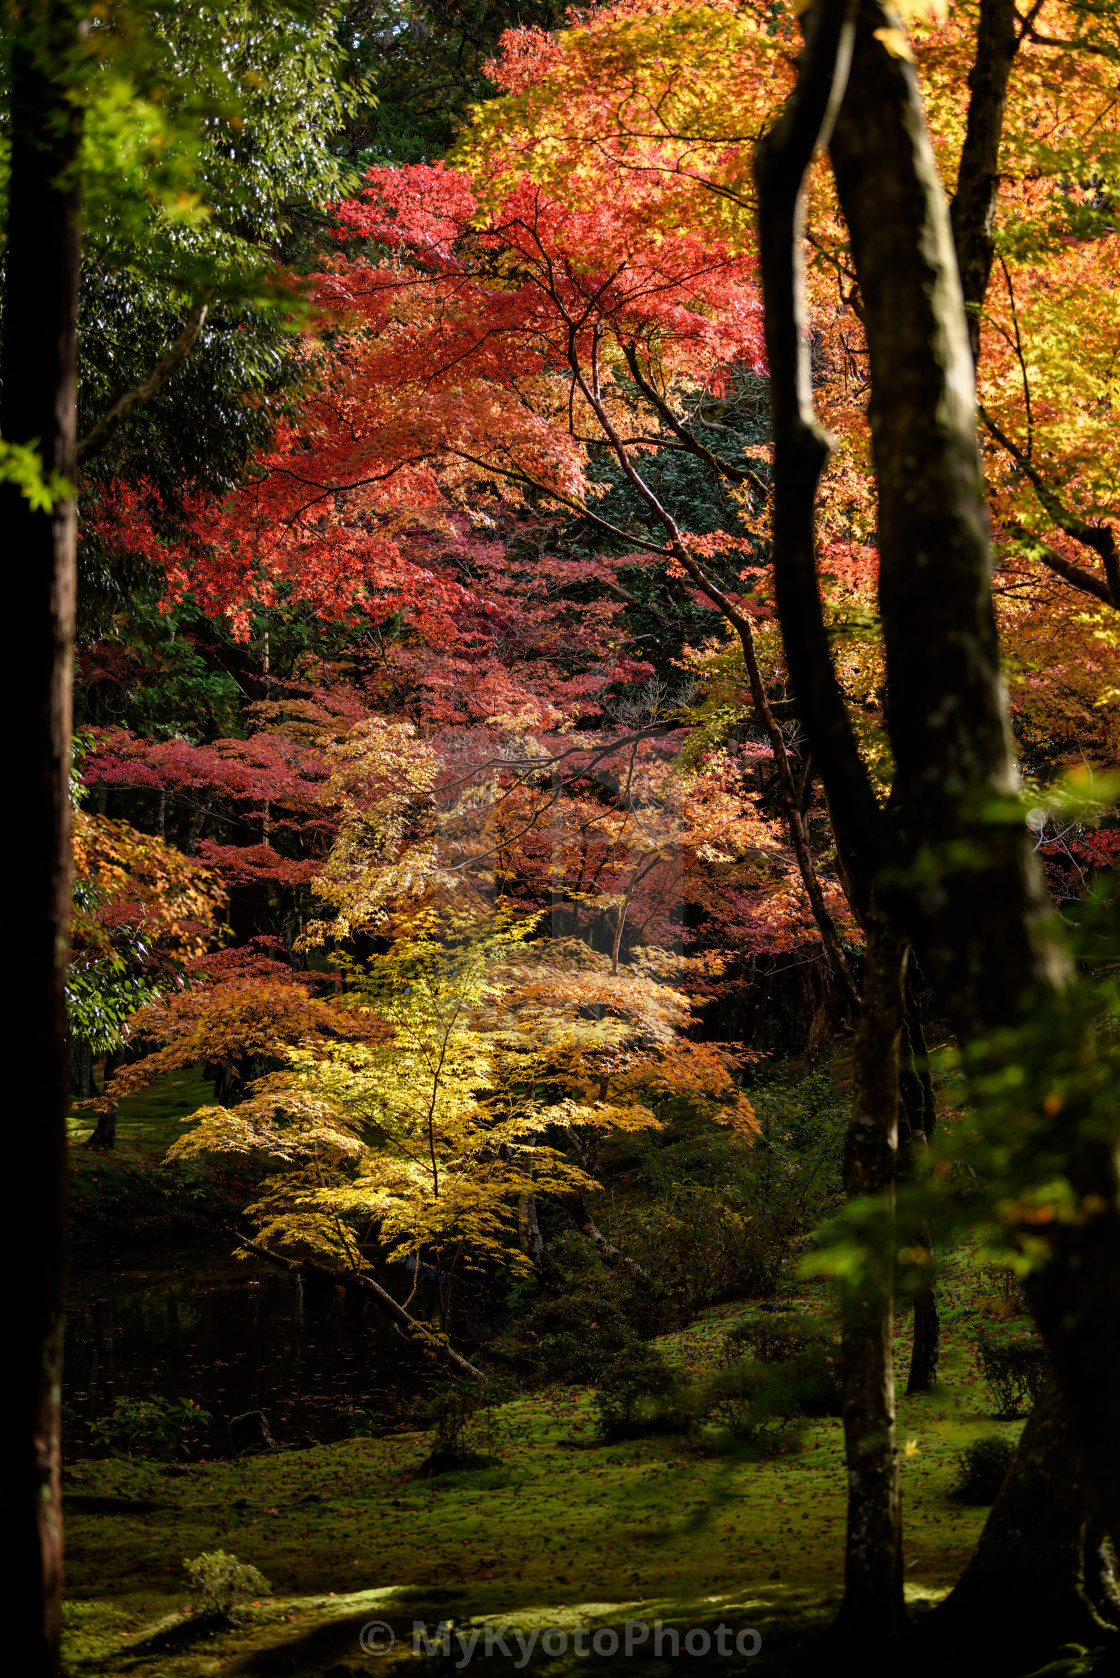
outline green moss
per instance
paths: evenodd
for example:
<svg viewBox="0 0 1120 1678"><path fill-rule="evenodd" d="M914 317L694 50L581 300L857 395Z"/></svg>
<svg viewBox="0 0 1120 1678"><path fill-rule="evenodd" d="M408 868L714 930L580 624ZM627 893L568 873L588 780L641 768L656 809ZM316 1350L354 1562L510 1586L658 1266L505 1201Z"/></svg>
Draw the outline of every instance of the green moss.
<svg viewBox="0 0 1120 1678"><path fill-rule="evenodd" d="M105 1154L79 1146L93 1131L88 1115L72 1116L69 1123L71 1149L70 1234L75 1246L94 1245L100 1257L127 1249L186 1242L199 1235L211 1236L230 1222L253 1196L254 1172L249 1163L240 1160L164 1165L163 1160L169 1145L183 1134L183 1119L214 1099L212 1082L197 1068L159 1078L150 1088L120 1100L115 1149Z"/></svg>
<svg viewBox="0 0 1120 1678"><path fill-rule="evenodd" d="M214 1101L213 1081L203 1076L202 1066L162 1076L148 1088L124 1097L119 1103L115 1155L128 1159L162 1157L169 1146L183 1134L182 1118ZM69 1121L69 1139L73 1147L91 1136L94 1126L91 1117L84 1113L73 1115Z"/></svg>
<svg viewBox="0 0 1120 1678"><path fill-rule="evenodd" d="M810 1422L797 1455L755 1461L710 1429L689 1443L665 1436L607 1446L598 1439L591 1389L552 1388L501 1406L494 1467L420 1478L432 1441L421 1433L347 1442L229 1462L213 1462L189 1475L170 1477L152 1463L106 1462L79 1464L69 1472L67 1673L180 1673L227 1672L344 1675L411 1665L411 1623L501 1621L539 1628L661 1620L678 1625L754 1625L764 1637L763 1656L739 1665L754 1672L781 1671L790 1639L804 1639L836 1609L842 1577L845 1501L841 1423L830 1418ZM937 1394L899 1401L909 1597L934 1602L952 1586L977 1539L985 1513L956 1503L950 1492L960 1444L994 1428L964 1337L951 1337L946 1362L950 1383ZM241 1629L217 1632L187 1619L182 1560L216 1548L231 1551L269 1578L276 1595ZM696 1376L715 1366L727 1326L744 1316L743 1306L723 1306L658 1344L681 1370ZM374 1667L357 1642L360 1627L373 1618L386 1620L402 1641ZM947 1279L945 1293L962 1327L967 1321L973 1281L963 1270ZM156 1504L154 1509L101 1514L82 1500L98 1497ZM524 1670L564 1673L565 1661L535 1657ZM897 1350L904 1375L908 1326L902 1318ZM823 1300L808 1291L798 1305L818 1309ZM636 1656L624 1669L639 1675L646 1665ZM1011 1439L1021 1424L996 1424Z"/></svg>

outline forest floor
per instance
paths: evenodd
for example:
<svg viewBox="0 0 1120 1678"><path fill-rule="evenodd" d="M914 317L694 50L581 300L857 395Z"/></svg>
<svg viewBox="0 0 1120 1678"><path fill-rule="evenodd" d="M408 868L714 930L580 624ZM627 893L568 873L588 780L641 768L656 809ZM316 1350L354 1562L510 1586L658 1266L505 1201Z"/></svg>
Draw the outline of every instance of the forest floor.
<svg viewBox="0 0 1120 1678"><path fill-rule="evenodd" d="M534 1391L489 1412L488 1468L426 1475L431 1435L403 1432L179 1466L128 1458L76 1461L64 1473L67 1561L66 1678L107 1674L329 1678L462 1671L478 1663L558 1678L590 1664L639 1677L655 1670L656 1623L662 1622L661 1654L711 1647L690 1664L767 1677L796 1670L837 1607L843 1568L845 1484L840 1421L807 1422L796 1451L762 1460L713 1431L606 1444L597 1435L593 1388L564 1386ZM988 1512L956 1502L951 1491L961 1447L984 1433L1016 1438L1022 1422L995 1420L969 1332L998 1306L962 1250L942 1265L943 1386L932 1394L898 1401L908 1598L916 1615L945 1596L965 1565ZM79 1230L111 1269L117 1241L138 1223L190 1218L199 1186L188 1172L175 1190L157 1186L154 1165L180 1130L181 1116L211 1098L205 1079L186 1074L121 1103L118 1149L106 1159L77 1148L74 1193ZM273 1587L235 1628L204 1618L184 1581L183 1561L219 1549L257 1567ZM657 1345L690 1376L716 1367L725 1332L758 1305L720 1305ZM824 1307L823 1285L806 1284L787 1303L805 1311ZM909 1359L910 1315L900 1313L895 1358L903 1375ZM213 1243L213 1210L205 1208L198 1229ZM90 1123L77 1117L72 1139L79 1144Z"/></svg>
<svg viewBox="0 0 1120 1678"><path fill-rule="evenodd" d="M842 1574L845 1490L840 1421L813 1420L795 1453L754 1461L712 1433L607 1444L597 1439L592 1391L565 1386L526 1395L493 1411L492 1467L424 1476L431 1437L411 1432L189 1466L185 1471L135 1460L85 1461L65 1475L67 1542L66 1671L73 1678L97 1672L198 1678L210 1673L356 1678L357 1673L446 1672L485 1662L487 1625L492 1633L491 1659L512 1670L561 1675L587 1664L638 1674L650 1669L655 1623L713 1646L705 1664L729 1673L790 1671L835 1609ZM987 1511L963 1506L950 1495L959 1449L968 1440L994 1430L1014 1438L1021 1423L995 1422L964 1333L968 1318L984 1306L972 1273L959 1262L945 1275L946 1385L933 1395L899 1401L908 1598L917 1610L940 1599L960 1575ZM200 1617L184 1582L183 1560L219 1549L259 1568L273 1587L238 1629L220 1628ZM724 1331L750 1307L728 1304L658 1344L692 1374L715 1365ZM578 1627L602 1630L599 1660L575 1644ZM609 1627L624 1641L627 1620L650 1628L632 1631L633 1655L612 1651ZM901 1369L908 1355L905 1317L896 1344ZM390 1633L396 1641L387 1655L366 1650ZM442 1651L436 1627L451 1626L450 1656ZM798 1303L812 1309L812 1289Z"/></svg>

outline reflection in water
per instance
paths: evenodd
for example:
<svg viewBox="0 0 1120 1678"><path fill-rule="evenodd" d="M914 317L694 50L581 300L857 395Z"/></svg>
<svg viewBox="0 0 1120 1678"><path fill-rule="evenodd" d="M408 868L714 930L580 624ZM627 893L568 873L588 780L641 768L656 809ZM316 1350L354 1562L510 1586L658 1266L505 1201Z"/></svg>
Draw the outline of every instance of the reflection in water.
<svg viewBox="0 0 1120 1678"><path fill-rule="evenodd" d="M82 1422L104 1416L117 1397L190 1398L214 1415L202 1455L230 1455L229 1419L262 1408L279 1444L340 1437L352 1427L345 1414L349 1407L376 1413L382 1425L392 1425L425 1378L425 1365L364 1298L320 1280L234 1265L192 1277L180 1271L121 1272L78 1291L68 1314L63 1401Z"/></svg>

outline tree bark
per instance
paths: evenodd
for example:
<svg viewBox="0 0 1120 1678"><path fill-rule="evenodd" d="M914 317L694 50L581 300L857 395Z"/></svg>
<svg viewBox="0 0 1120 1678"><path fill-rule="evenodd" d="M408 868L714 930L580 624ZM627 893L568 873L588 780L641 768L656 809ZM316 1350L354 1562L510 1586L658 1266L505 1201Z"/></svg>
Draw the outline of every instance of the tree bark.
<svg viewBox="0 0 1120 1678"><path fill-rule="evenodd" d="M1077 1640L1092 1648L1116 1639L1116 1631L1092 1600L1096 1591L1106 1607L1111 1569L1107 1557L1101 1559L1099 1531L1093 1522L1077 1463L1074 1438L1063 1411L1056 1384L1048 1382L1028 1419L1014 1460L975 1551L958 1584L926 1624L922 1650L941 1671L940 1657L951 1652L954 1671L998 1676L1036 1669L1062 1643Z"/></svg>
<svg viewBox="0 0 1120 1678"><path fill-rule="evenodd" d="M9 1015L27 1078L20 1123L9 1127L7 1167L34 1215L26 1227L21 1254L21 1286L12 1294L8 1381L13 1410L9 1436L9 1641L29 1675L57 1672L62 1563L59 1416L65 1268L67 1042L64 988L70 919L70 729L75 590L75 506L68 494L38 512L13 484L0 487L10 621L19 634L23 666L21 723L9 739L12 778L22 797L17 853L10 858L7 877L20 882L8 905L8 935L20 953L20 980L9 996ZM45 473L74 480L79 204L77 173L81 114L65 95L79 45L77 13L67 4L51 1L8 15L11 62L10 174L2 318L3 389L0 398L0 431L6 443L37 444Z"/></svg>
<svg viewBox="0 0 1120 1678"><path fill-rule="evenodd" d="M519 1197L518 1215L519 1243L524 1254L536 1268L540 1267L544 1254L544 1244L539 1225L535 1194L525 1193Z"/></svg>
<svg viewBox="0 0 1120 1678"><path fill-rule="evenodd" d="M94 1093L93 1066L93 1057L90 1045L68 1031L69 1065L69 1094L72 1101L89 1100Z"/></svg>
<svg viewBox="0 0 1120 1678"><path fill-rule="evenodd" d="M774 435L773 550L776 595L787 663L816 770L824 781L832 825L853 910L861 919L886 852L886 823L861 757L832 661L817 577L815 501L820 480L833 445L814 415L804 302L802 233L805 175L818 145L826 142L847 77L853 37L849 0L818 0L804 17L805 41L797 84L778 123L761 141L755 155L760 260Z"/></svg>
<svg viewBox="0 0 1120 1678"><path fill-rule="evenodd" d="M880 1200L884 1205L883 1241L866 1247L858 1279L841 1285L841 1378L846 1461L849 1487L844 1598L833 1632L846 1648L858 1652L863 1672L873 1671L890 1664L907 1624L903 1590L901 1504L896 1435L892 1340L893 1222L891 1210L898 1137L898 1065L904 1006L905 944L872 902L868 918L852 1112L845 1146L844 1181L848 1201Z"/></svg>
<svg viewBox="0 0 1120 1678"><path fill-rule="evenodd" d="M1020 40L1015 0L980 0L975 60L969 75L970 96L956 189L950 212L973 362L979 361L981 311L988 285L994 256L994 227L1000 181L999 155L1010 71Z"/></svg>
<svg viewBox="0 0 1120 1678"><path fill-rule="evenodd" d="M823 777L847 889L866 932L865 958L856 1050L856 1084L845 1157L845 1189L850 1200L882 1200L887 1211L883 1245L865 1244L860 1274L841 1288L841 1377L849 1493L844 1599L834 1629L834 1639L868 1671L889 1669L906 1628L892 1353L893 1190L899 1112L899 1048L904 1016L905 940L893 930L873 891L887 853L888 827L863 764L832 662L817 578L815 497L832 445L813 414L802 270L803 181L814 152L827 136L843 93L854 36L848 0L818 0L807 15L797 85L778 123L756 151L760 253L774 433L773 545L776 589L785 651L816 767Z"/></svg>
<svg viewBox="0 0 1120 1678"><path fill-rule="evenodd" d="M1018 1018L1023 991L1037 982L1061 983L1066 977L1037 865L1020 809L991 593L986 511L975 425L973 369L949 220L925 126L912 64L892 54L874 32L898 27L898 19L880 0L861 0L851 74L830 147L861 291L871 370L870 419L879 497L880 607L886 648L890 736L896 762L895 788L907 868L895 894L933 985L950 1001L954 1023L967 1040L1000 1012L1004 1021Z"/></svg>
<svg viewBox="0 0 1120 1678"><path fill-rule="evenodd" d="M912 1292L913 1316L913 1344L906 1392L908 1397L927 1392L936 1386L939 1380L941 1331L932 1230L927 1224L919 1229L911 1245L921 1248L926 1255L917 1287ZM901 1110L907 1130L903 1152L902 1176L909 1175L932 1138L935 1116L929 1072L916 1065L914 1034L916 1029L920 1039L920 1028L911 1029L911 1009L908 1001L904 1027L900 1079Z"/></svg>
<svg viewBox="0 0 1120 1678"><path fill-rule="evenodd" d="M118 1103L110 1097L105 1103L98 1115L96 1126L85 1145L89 1149L100 1151L112 1151L116 1146Z"/></svg>
<svg viewBox="0 0 1120 1678"><path fill-rule="evenodd" d="M1109 1531L1120 1531L1120 1219L1115 1115L1094 1109L1092 1134L1083 1124L1094 1096L1077 1092L1096 1051L1077 1010L1061 1000L1070 971L1021 813L991 595L986 516L975 427L973 366L948 214L926 134L913 66L887 48L898 18L877 0L860 0L850 80L830 147L862 296L871 372L870 420L879 494L880 602L888 674L889 720L903 851L892 898L961 1041L991 1041L1000 1031L1035 1033L1045 1018L1072 1080L1068 1099L1044 1110L1049 1128L1030 1144L1061 1163L1084 1214L1032 1230L1048 1240L1048 1263L1030 1279L1032 1306L1051 1352L1065 1404Z"/></svg>

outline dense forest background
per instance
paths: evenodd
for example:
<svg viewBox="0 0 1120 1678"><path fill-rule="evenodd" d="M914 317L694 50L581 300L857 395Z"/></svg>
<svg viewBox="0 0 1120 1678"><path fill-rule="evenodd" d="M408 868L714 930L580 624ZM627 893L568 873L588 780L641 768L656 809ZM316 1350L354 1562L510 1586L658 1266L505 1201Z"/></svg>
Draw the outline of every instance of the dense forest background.
<svg viewBox="0 0 1120 1678"><path fill-rule="evenodd" d="M570 13L547 5L78 5L52 0L5 23L6 154L1 495L33 679L15 770L28 807L15 941L28 955L16 1031L40 1079L12 1167L41 1206L18 1333L27 1371L22 1548L44 1672L57 1672L63 1506L71 1543L64 1670L286 1671L365 1671L375 1622L423 1666L406 1625L672 1623L688 1657L781 1673L831 1653L869 1670L1111 1671L1120 1619L1112 1545L1120 1510L1120 1223L1115 1086L1117 560L1117 12L1109 1L800 7L637 0ZM70 1202L70 1339L60 1402L65 1183ZM641 1671L614 1631L593 1657Z"/></svg>

